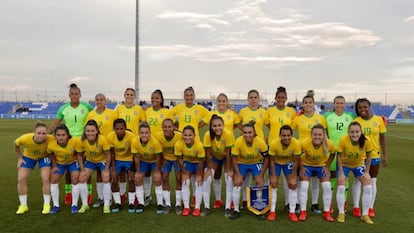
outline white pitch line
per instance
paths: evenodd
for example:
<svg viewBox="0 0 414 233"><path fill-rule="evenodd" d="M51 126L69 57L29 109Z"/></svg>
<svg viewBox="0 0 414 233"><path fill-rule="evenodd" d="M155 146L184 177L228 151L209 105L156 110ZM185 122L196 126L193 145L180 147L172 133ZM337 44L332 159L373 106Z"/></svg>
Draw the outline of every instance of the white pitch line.
<svg viewBox="0 0 414 233"><path fill-rule="evenodd" d="M386 136L389 136L402 139L410 140L414 140L414 138L410 137L399 136L397 135L390 134L386 134Z"/></svg>

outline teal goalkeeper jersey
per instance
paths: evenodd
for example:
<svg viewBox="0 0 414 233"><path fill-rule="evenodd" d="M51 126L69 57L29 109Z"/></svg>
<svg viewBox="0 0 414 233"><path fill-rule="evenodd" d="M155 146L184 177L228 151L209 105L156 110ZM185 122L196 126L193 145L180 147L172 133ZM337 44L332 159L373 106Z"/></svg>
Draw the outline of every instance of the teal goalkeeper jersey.
<svg viewBox="0 0 414 233"><path fill-rule="evenodd" d="M67 103L63 105L59 108L57 113L56 118L64 121L69 130L71 135L77 137L81 137L83 133L85 122L85 120L88 114L93 108L91 105L85 102L80 102L80 104L75 108L74 108L69 104L71 103Z"/></svg>
<svg viewBox="0 0 414 233"><path fill-rule="evenodd" d="M339 143L340 138L348 132L348 129L349 125L356 116L353 114L348 112L344 112L341 116L339 116L334 112L325 112L323 116L325 117L327 125L327 132L330 140L334 143L335 147L337 147Z"/></svg>

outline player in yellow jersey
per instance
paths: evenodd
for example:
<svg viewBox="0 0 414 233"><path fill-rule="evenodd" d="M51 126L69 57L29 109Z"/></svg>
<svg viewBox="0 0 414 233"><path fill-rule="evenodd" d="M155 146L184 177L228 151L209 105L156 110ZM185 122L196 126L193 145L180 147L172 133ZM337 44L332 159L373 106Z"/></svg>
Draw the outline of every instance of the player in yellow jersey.
<svg viewBox="0 0 414 233"><path fill-rule="evenodd" d="M268 147L263 139L256 135L254 123L253 121L242 126L242 135L236 139L234 146L231 150L233 168L234 170L233 182L234 186L232 194L232 198L234 203L234 210L229 219L235 219L239 218L240 212L239 201L240 203L240 191L243 181L246 177L247 173L250 172L258 186L264 186L264 175L268 165L268 161L267 157Z"/></svg>
<svg viewBox="0 0 414 233"><path fill-rule="evenodd" d="M136 195L139 203L136 212L141 214L144 210L144 187L143 183L145 174L150 170L152 171L155 188L155 191L157 199L157 207L156 214L163 214L163 197L161 181L161 173L160 169L161 165L162 151L161 145L156 138L151 136L151 132L150 127L146 122L142 122L139 127L139 136L132 139L131 146L131 151L134 158L135 174Z"/></svg>
<svg viewBox="0 0 414 233"><path fill-rule="evenodd" d="M70 136L68 127L62 123L56 127L54 134L56 139L48 144L47 151L50 157L52 162L51 179L51 193L53 204L50 213L54 214L58 212L60 208L59 201L59 183L62 176L66 171L70 173L71 179L72 188L71 213L75 214L79 211L77 206L79 198L79 187L78 183L79 179L79 165L77 161L76 153L75 148L80 142L80 138Z"/></svg>
<svg viewBox="0 0 414 233"><path fill-rule="evenodd" d="M297 130L298 134L298 139L301 141L311 137L311 130L314 125L321 124L326 130L326 123L325 118L321 115L319 113L315 112L314 99L313 95L307 95L302 99L303 113L299 116L297 116L294 120L292 124L292 128ZM323 212L319 208L318 202L319 192L319 183L316 177L312 176L310 180L312 203L311 211L317 214L321 214Z"/></svg>
<svg viewBox="0 0 414 233"><path fill-rule="evenodd" d="M231 212L230 208L232 200L231 198L233 187L233 171L231 161L231 148L234 144L234 133L224 128L224 121L222 117L214 114L211 118L210 121L209 131L205 133L203 141L204 146L206 149L206 168L204 172L203 185L203 196L204 208L200 216L205 216L209 212L210 204L210 198L212 177L215 177L215 171L223 169L218 169L218 167L224 167L225 172L226 192L225 217L230 217ZM222 203L221 196L221 186L216 185L214 188L216 200L213 207L216 209L221 208ZM218 186L220 190L215 189ZM221 183L221 179L217 181ZM220 173L219 179L221 177Z"/></svg>
<svg viewBox="0 0 414 233"><path fill-rule="evenodd" d="M50 181L51 161L49 156L47 156L47 144L54 139L53 135L47 135L47 126L43 123L37 122L34 127L34 132L25 134L17 138L14 143L15 152L18 158L17 165L18 176L17 185L17 190L19 197L20 204L16 213L17 215L23 214L29 211L27 200L28 189L27 184L28 179L31 172L38 162L41 174L43 198L44 202L43 207L42 214L49 214L50 210L50 201L51 197L50 192ZM22 153L22 147L24 148Z"/></svg>
<svg viewBox="0 0 414 233"><path fill-rule="evenodd" d="M302 141L301 144L303 153L299 160L300 190L299 192L300 208L299 220L305 221L307 217L307 213L306 209L308 197L308 192L310 177L315 176L321 181L323 192L323 218L329 222L333 222L334 220L330 211L330 206L332 199L332 193L330 179L330 165L335 155L335 149L334 145L327 137L325 129L321 124L315 124L311 130L311 137Z"/></svg>
<svg viewBox="0 0 414 233"><path fill-rule="evenodd" d="M349 172L353 173L355 178L361 182L363 186L362 205L362 214L361 218L365 223L374 224L369 215L369 208L372 202L372 188L371 177L369 173L371 162L371 155L375 150L370 140L363 134L361 125L357 122L353 122L349 125L348 134L344 136L340 139L337 151L338 172L337 177L337 194L336 196L339 213L337 221L342 223L345 222L345 210L344 212L345 194L344 196L346 182ZM354 206L356 204L354 199Z"/></svg>
<svg viewBox="0 0 414 233"><path fill-rule="evenodd" d="M151 130L152 133L155 134L159 132L162 132L162 124L163 120L168 118L172 119L173 118L170 113L170 110L164 106L164 99L163 94L161 90L157 89L151 94L151 107L148 107L145 111L147 121L150 126Z"/></svg>
<svg viewBox="0 0 414 233"><path fill-rule="evenodd" d="M288 195L289 211L289 219L294 222L298 221L295 211L297 199L297 174L298 160L302 152L301 145L299 141L293 137L293 129L288 125L282 125L279 130L279 137L270 142L269 147L269 156L270 160L269 165L269 170L270 184L272 188L271 209L267 219L271 221L275 220L276 218L277 188L282 169L288 183L288 192L284 192L287 197Z"/></svg>
<svg viewBox="0 0 414 233"><path fill-rule="evenodd" d="M109 133L113 131L113 123L116 118L117 120L117 113L113 110L106 107L106 97L103 93L98 93L95 97L95 102L96 106L94 110L88 113L86 120L87 121L92 119L96 121L98 124L101 135L106 137ZM96 179L96 188L98 196L98 200L92 206L96 208L104 204L103 203L103 184L101 178L100 170L98 168ZM89 180L88 183L92 183Z"/></svg>
<svg viewBox="0 0 414 233"><path fill-rule="evenodd" d="M171 204L170 182L169 181L170 173L174 167L175 179L175 200L176 198L175 210L177 215L181 215L182 211L182 207L181 204L182 200L181 187L182 183L181 178L181 173L174 150L175 143L181 139L182 139L182 133L174 130L174 121L169 118L165 118L162 123L162 132L158 132L154 135L160 143L163 151L162 158L161 170L162 174L162 178L163 196L165 203L164 214L168 214L170 212Z"/></svg>
<svg viewBox="0 0 414 233"><path fill-rule="evenodd" d="M240 123L240 117L236 112L229 108L228 97L224 93L220 93L216 99L216 110L210 112L210 116L205 119L205 124L210 124L211 116L215 114L223 119L224 123L224 128L228 131L234 134L234 129L238 127ZM221 182L222 166L218 166L215 171L213 183L213 187L216 198L221 196ZM217 199L212 208L218 209L216 208L221 208L222 205L221 198ZM226 195L226 201L231 199L231 197Z"/></svg>
<svg viewBox="0 0 414 233"><path fill-rule="evenodd" d="M239 114L241 122L240 127L241 131L241 126L251 121L255 122L254 126L255 128L256 135L266 141L265 137L263 127L269 123L268 115L265 109L260 107L260 95L258 91L253 89L248 92L247 102L248 100L248 106L240 110ZM246 187L250 185L251 179L251 175L252 174L248 173L242 187L243 202L241 208L243 209L247 207L246 194Z"/></svg>
<svg viewBox="0 0 414 233"><path fill-rule="evenodd" d="M174 148L174 152L178 159L179 165L182 172L182 196L184 207L182 212L182 216L188 216L190 213L190 177L195 174L194 194L195 192L195 207L194 211L192 215L196 217L200 216L201 212L200 207L202 199L202 194L203 172L205 157L205 151L201 140L196 139L196 131L193 126L187 124L184 128L182 132L182 140L177 141Z"/></svg>
<svg viewBox="0 0 414 233"><path fill-rule="evenodd" d="M120 193L120 186L118 182L120 174L128 173L128 213L135 213L135 208L134 204L135 198L135 192L134 175L130 167L133 165L133 157L131 151L131 141L136 135L130 131L126 129L126 123L124 119L119 118L114 121L113 126L113 131L108 134L107 139L111 147L111 183L112 183L111 187L114 204L111 212L119 212L123 203L122 195L125 195L125 193ZM126 187L124 187L125 191L126 193Z"/></svg>
<svg viewBox="0 0 414 233"><path fill-rule="evenodd" d="M77 213L85 213L89 208L87 200L88 193L86 181L91 177L93 172L98 169L101 170L101 174L103 183L103 190L104 200L103 213L111 213L110 206L109 207L111 196L110 171L111 160L110 145L104 136L100 134L98 125L95 120L89 120L85 126L84 132L82 136L81 141L76 147L77 156L80 169L79 184L81 200L82 200L82 206Z"/></svg>
<svg viewBox="0 0 414 233"><path fill-rule="evenodd" d="M371 104L369 100L365 98L357 100L355 104L356 115L359 116L354 120L360 123L363 130L364 135L369 138L373 146L374 151L371 153L372 159L371 165L369 170L371 178L372 186L372 202L369 209L369 217L375 217L374 204L376 199L377 189L377 179L381 162L384 167L388 164L387 149L385 135L387 131L385 124L381 117L373 114L371 108Z"/></svg>
<svg viewBox="0 0 414 233"><path fill-rule="evenodd" d="M269 121L268 127L270 128L268 141L269 143L279 136L279 132L282 125L291 125L296 115L295 109L291 107L286 106L287 96L286 88L281 86L277 88L275 96L275 106L269 107L267 111L268 115ZM285 199L285 209L289 212L288 193L289 193L288 182L285 177L283 184L284 185Z"/></svg>

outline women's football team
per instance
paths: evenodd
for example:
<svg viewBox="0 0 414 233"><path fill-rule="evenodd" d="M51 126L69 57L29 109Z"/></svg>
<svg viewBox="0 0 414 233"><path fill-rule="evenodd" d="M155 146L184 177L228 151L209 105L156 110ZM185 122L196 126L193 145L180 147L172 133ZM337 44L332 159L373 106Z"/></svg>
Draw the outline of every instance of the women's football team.
<svg viewBox="0 0 414 233"><path fill-rule="evenodd" d="M40 168L44 203L41 214L55 214L60 211L59 194L59 180L67 173L65 204L71 205L70 212L74 214L87 212L91 203L89 181L94 171L98 171L96 186L99 198L93 207L103 206L103 214L120 212L126 200L128 213L143 213L151 201L151 187L154 182L157 214L169 214L172 208L171 200L175 200L175 211L177 215L207 216L210 211L210 193L213 185L214 199L213 209L224 209L224 217L231 219L240 218L240 210L246 208L246 188L252 180L259 188L269 184L270 209L266 219L272 221L276 219L276 207L279 178L283 172L284 193L288 219L293 222L304 221L308 218L307 208L309 185L312 192L311 212L321 215L328 222L334 222L332 215L334 205L338 208L337 222L345 222L349 173L353 173L354 177L352 187L353 215L369 225L375 216L374 207L377 191L377 181L380 165L386 166L388 162L385 139L386 127L382 118L373 114L370 101L366 98L358 99L355 104L356 115L345 111L345 98L341 96L334 97L333 110L320 115L315 111L313 93L309 93L302 99L303 113L297 113L293 108L286 106L287 94L285 87L278 87L275 96L275 105L266 109L260 106L260 93L256 90L249 90L247 98L248 106L237 113L230 108L227 96L221 92L216 99L217 108L211 112L201 105L195 104L195 90L191 87L184 89L184 102L169 109L164 106L164 98L161 90L155 90L151 95L151 106L145 109L135 103L135 89L127 88L124 94L125 101L114 110L107 108L105 94L96 94L96 110L80 100L80 89L73 83L69 91L70 102L59 109L56 119L49 128L43 123L37 122L32 133L23 134L14 141L17 158L19 207L15 214L21 215L29 211L27 193L29 175L38 162ZM175 180L175 199L171 198L170 174L174 170ZM319 191L318 179L322 183L322 212L318 207ZM223 207L221 188L223 174L225 184L225 198ZM209 129L202 136L199 129L206 125ZM333 202L333 189L336 189L336 206ZM269 135L264 135L264 127L268 127ZM362 187L362 211L360 205Z"/></svg>

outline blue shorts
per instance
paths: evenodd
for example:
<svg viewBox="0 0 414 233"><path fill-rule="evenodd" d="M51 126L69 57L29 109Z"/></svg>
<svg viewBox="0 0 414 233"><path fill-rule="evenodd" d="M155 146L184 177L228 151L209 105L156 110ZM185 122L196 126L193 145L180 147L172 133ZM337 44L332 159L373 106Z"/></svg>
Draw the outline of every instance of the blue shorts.
<svg viewBox="0 0 414 233"><path fill-rule="evenodd" d="M379 158L374 158L372 159L371 160L371 165L380 165L381 161L381 159Z"/></svg>
<svg viewBox="0 0 414 233"><path fill-rule="evenodd" d="M366 169L365 165L362 166L353 168L351 168L344 166L343 167L344 176L348 178L349 172L353 171L354 177L361 177L364 173ZM339 176L339 172L337 172L337 177Z"/></svg>
<svg viewBox="0 0 414 233"><path fill-rule="evenodd" d="M319 178L325 178L326 176L326 174L324 172L324 167L322 166L314 167L316 166L310 166L304 165L305 169L305 173L304 175L308 177L315 176Z"/></svg>
<svg viewBox="0 0 414 233"><path fill-rule="evenodd" d="M166 162L162 168L161 167L161 172L164 173L168 173L172 171L172 169L173 167L175 172L180 172L180 169L178 165L177 161L170 160L166 160Z"/></svg>
<svg viewBox="0 0 414 233"><path fill-rule="evenodd" d="M220 160L212 156L211 157L211 161L215 163L216 164L218 165L216 166L221 166L226 162L226 158L224 158Z"/></svg>
<svg viewBox="0 0 414 233"><path fill-rule="evenodd" d="M282 169L285 176L292 174L293 170L293 161L290 162L286 164L283 164L283 165L275 163L275 170L276 176L280 176ZM269 169L269 174L271 174L271 169Z"/></svg>
<svg viewBox="0 0 414 233"><path fill-rule="evenodd" d="M239 171L242 176L245 177L249 171L252 173L253 177L255 177L259 175L260 174L263 167L263 165L262 163L259 163L255 164L238 164Z"/></svg>
<svg viewBox="0 0 414 233"><path fill-rule="evenodd" d="M184 161L184 169L186 172L195 173L198 171L198 164L199 164L198 162L194 162Z"/></svg>
<svg viewBox="0 0 414 233"><path fill-rule="evenodd" d="M149 170L154 171L156 166L156 162L150 162L140 161L140 173L147 173L148 171Z"/></svg>
<svg viewBox="0 0 414 233"><path fill-rule="evenodd" d="M38 161L39 165L39 168L47 167L51 167L52 163L51 164L51 160L49 156L46 156L37 160L32 159L23 155L22 156L23 161L24 159L24 163L22 163L20 167L24 168L28 168L33 170L33 169Z"/></svg>
<svg viewBox="0 0 414 233"><path fill-rule="evenodd" d="M119 174L123 171L127 171L128 172L130 170L133 163L132 161L123 161L115 160L115 169L117 174Z"/></svg>
<svg viewBox="0 0 414 233"><path fill-rule="evenodd" d="M103 171L105 169L106 163L105 161L99 162L97 163L91 162L87 160L85 160L84 163L84 167L95 171L95 170L100 169L98 170Z"/></svg>
<svg viewBox="0 0 414 233"><path fill-rule="evenodd" d="M57 164L58 170L57 170L53 173L56 174L64 175L65 171L68 170L70 171L68 172L80 171L79 165L77 161L74 162L70 164Z"/></svg>

